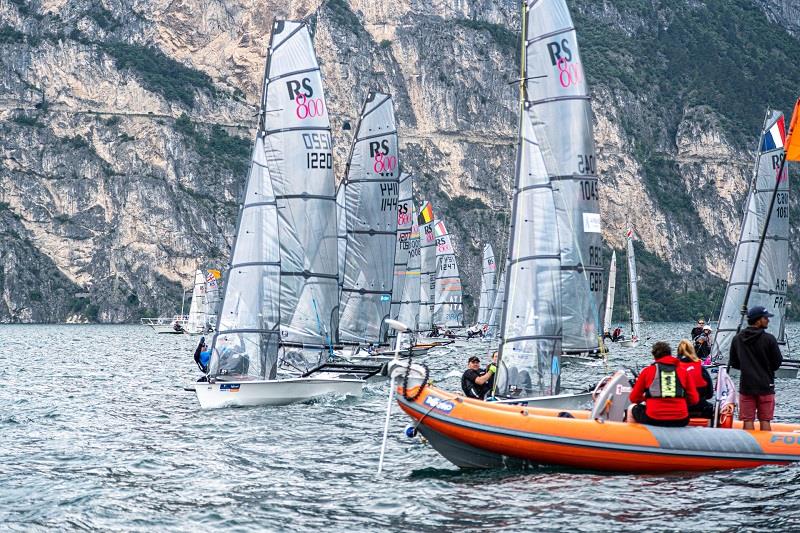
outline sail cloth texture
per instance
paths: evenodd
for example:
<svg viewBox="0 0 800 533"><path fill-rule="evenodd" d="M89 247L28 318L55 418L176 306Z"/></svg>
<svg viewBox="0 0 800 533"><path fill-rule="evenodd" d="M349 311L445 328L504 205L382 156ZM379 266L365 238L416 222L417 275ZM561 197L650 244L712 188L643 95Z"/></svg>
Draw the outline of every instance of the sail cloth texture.
<svg viewBox="0 0 800 533"><path fill-rule="evenodd" d="M491 244L487 243L484 247L482 262L482 269L481 288L477 321L478 324L488 324L489 316L494 303L495 293L495 284L496 266L494 253Z"/></svg>
<svg viewBox="0 0 800 533"><path fill-rule="evenodd" d="M419 301L419 234L412 194L413 176L406 173L402 173L399 184L399 198L397 212L397 229L394 265L394 277L390 317L403 323L411 329L416 330L415 318ZM397 334L392 330L389 335L393 337Z"/></svg>
<svg viewBox="0 0 800 533"><path fill-rule="evenodd" d="M187 329L189 333L202 333L206 331L207 323L206 282L204 272L198 269L195 273L192 299L187 324Z"/></svg>
<svg viewBox="0 0 800 533"><path fill-rule="evenodd" d="M798 98L793 111L785 145L786 159L788 161L800 162L800 133L797 132L798 122L800 122L800 98Z"/></svg>
<svg viewBox="0 0 800 533"><path fill-rule="evenodd" d="M526 0L526 73L523 82L533 117L532 123L555 194L561 252L562 283L563 345L564 352L585 352L598 350L604 292L601 230L595 148L592 131L592 116L586 77L571 17L564 0Z"/></svg>
<svg viewBox="0 0 800 533"><path fill-rule="evenodd" d="M345 200L344 196L345 192L345 187L341 183L337 189L336 197L337 219L337 245L338 267L338 276L339 288L341 291L342 282L342 278L344 271L345 251L347 238L346 227L346 221Z"/></svg>
<svg viewBox="0 0 800 533"><path fill-rule="evenodd" d="M788 173L785 167L781 175L777 175L784 152L783 147L784 139L779 136L769 144L763 141L774 125L783 122L783 113L772 111L767 114L759 145L763 149L756 157L754 176L746 201L740 236L720 315L719 324L712 346L712 357L727 360L731 343L743 319L741 311L753 269L757 270L747 307L761 305L776 316L770 320L768 331L784 343L785 315L789 253L789 186ZM760 258L756 266L756 256L767 213L778 179L778 190Z"/></svg>
<svg viewBox="0 0 800 533"><path fill-rule="evenodd" d="M434 233L434 227L435 220L431 204L427 201L422 204L418 219L420 242L421 261L420 270L420 302L418 327L420 331L431 330L433 323L433 317L435 298L436 254L436 239Z"/></svg>
<svg viewBox="0 0 800 533"><path fill-rule="evenodd" d="M616 281L616 253L615 250L612 254L607 284L607 292L605 312L604 315L603 332L610 332L612 323Z"/></svg>
<svg viewBox="0 0 800 533"><path fill-rule="evenodd" d="M384 323L390 312L394 274L393 261L396 243L399 184L398 143L393 102L388 94L370 91L363 106L351 151L345 181L346 243L340 307L339 342L351 344L380 343L386 341L387 329Z"/></svg>
<svg viewBox="0 0 800 533"><path fill-rule="evenodd" d="M497 289L494 302L489 316L486 337L492 339L501 337L502 330L501 329L502 320L505 303L505 291L506 287L505 280L506 269L500 273L497 285Z"/></svg>
<svg viewBox="0 0 800 533"><path fill-rule="evenodd" d="M434 225L434 231L436 247L435 301L433 321L436 325L448 327L463 327L462 287L451 235L449 234L443 221L437 220Z"/></svg>
<svg viewBox="0 0 800 533"><path fill-rule="evenodd" d="M221 303L221 280L220 282L221 274L219 270L209 269L206 275L206 296L205 300L206 308L206 326L211 328L215 327L217 321L217 317Z"/></svg>
<svg viewBox="0 0 800 533"><path fill-rule="evenodd" d="M212 355L209 372L211 376L242 374L263 379L275 378L277 368L279 332L279 310L280 252L278 240L278 220L276 200L265 158L263 138L260 131L254 144L250 169L239 213L231 259L223 289L222 306L216 323L216 333L212 342Z"/></svg>
<svg viewBox="0 0 800 533"><path fill-rule="evenodd" d="M559 390L561 344L562 340L561 282L561 255L553 189L532 124L530 105L526 102L521 122L516 178L513 193L509 258L506 271L506 295L502 325L503 336L496 382L496 395L508 397L524 397L557 394Z"/></svg>
<svg viewBox="0 0 800 533"><path fill-rule="evenodd" d="M264 120L266 158L277 202L278 224L277 233L280 237L280 306L281 344L286 347L304 346L321 350L290 350L292 361L282 360L299 371L324 361L327 355L321 349L330 343L338 319L337 222L332 147L329 118L320 71L307 22L277 20L274 24L270 44L262 105Z"/></svg>
<svg viewBox="0 0 800 533"><path fill-rule="evenodd" d="M639 309L638 286L638 276L636 266L633 238L634 234L633 229L628 229L626 236L627 242L627 258L630 305L631 340L635 341L640 339L641 335L640 331L641 321Z"/></svg>

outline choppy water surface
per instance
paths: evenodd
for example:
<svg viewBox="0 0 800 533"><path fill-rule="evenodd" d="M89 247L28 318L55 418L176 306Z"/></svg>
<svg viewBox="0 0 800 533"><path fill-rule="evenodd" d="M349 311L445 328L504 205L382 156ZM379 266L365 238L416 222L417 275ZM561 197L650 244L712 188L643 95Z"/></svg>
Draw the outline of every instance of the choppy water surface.
<svg viewBox="0 0 800 533"><path fill-rule="evenodd" d="M328 399L316 403L276 408L243 408L200 412L194 394L182 391L182 385L198 377L191 356L197 337L159 335L139 326L1 326L0 335L0 530L88 529L197 531L224 528L235 530L480 530L641 531L664 530L797 530L800 526L800 467L764 467L757 470L671 476L607 475L554 469L461 471L446 461L429 446L402 436L407 419L394 409L384 477L375 477L388 384L368 390L361 400ZM485 355L488 345L477 342L466 348L442 348L427 359L438 384L450 390L458 389L458 376L469 354ZM779 381L777 417L785 421L800 422L800 380ZM567 379L576 385L595 381L607 370L603 366L569 365L564 368ZM649 363L648 348L615 349L608 367ZM651 327L652 339L677 340L691 325L662 324ZM790 338L800 336L800 324L790 326Z"/></svg>

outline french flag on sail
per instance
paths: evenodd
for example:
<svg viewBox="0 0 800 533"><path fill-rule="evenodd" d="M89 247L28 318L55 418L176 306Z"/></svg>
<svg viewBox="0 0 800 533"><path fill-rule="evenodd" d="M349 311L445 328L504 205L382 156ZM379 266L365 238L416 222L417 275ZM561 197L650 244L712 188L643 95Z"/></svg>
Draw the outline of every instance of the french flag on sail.
<svg viewBox="0 0 800 533"><path fill-rule="evenodd" d="M761 150L765 152L784 147L785 137L785 124L783 114L770 128L764 135Z"/></svg>

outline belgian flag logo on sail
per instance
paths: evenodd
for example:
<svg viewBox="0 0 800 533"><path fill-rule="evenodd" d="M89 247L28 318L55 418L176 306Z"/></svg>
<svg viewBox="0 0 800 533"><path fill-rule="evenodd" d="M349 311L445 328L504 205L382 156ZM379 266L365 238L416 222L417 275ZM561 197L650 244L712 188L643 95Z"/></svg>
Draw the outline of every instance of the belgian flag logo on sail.
<svg viewBox="0 0 800 533"><path fill-rule="evenodd" d="M419 217L419 224L422 225L427 224L434 220L433 212L432 209L432 205L427 200L423 205L420 212Z"/></svg>

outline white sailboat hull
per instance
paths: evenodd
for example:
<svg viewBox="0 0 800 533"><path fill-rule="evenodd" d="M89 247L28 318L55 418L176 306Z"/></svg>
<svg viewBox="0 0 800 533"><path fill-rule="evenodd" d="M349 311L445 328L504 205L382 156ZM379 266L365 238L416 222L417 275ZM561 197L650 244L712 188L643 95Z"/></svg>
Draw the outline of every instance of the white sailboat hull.
<svg viewBox="0 0 800 533"><path fill-rule="evenodd" d="M616 343L623 347L636 347L640 344L638 339L636 340L627 340L619 341Z"/></svg>
<svg viewBox="0 0 800 533"><path fill-rule="evenodd" d="M202 409L211 409L238 406L277 406L298 403L329 395L361 397L365 381L358 379L312 377L314 378L294 378L279 380L247 381L232 381L209 383L195 383L195 391Z"/></svg>

